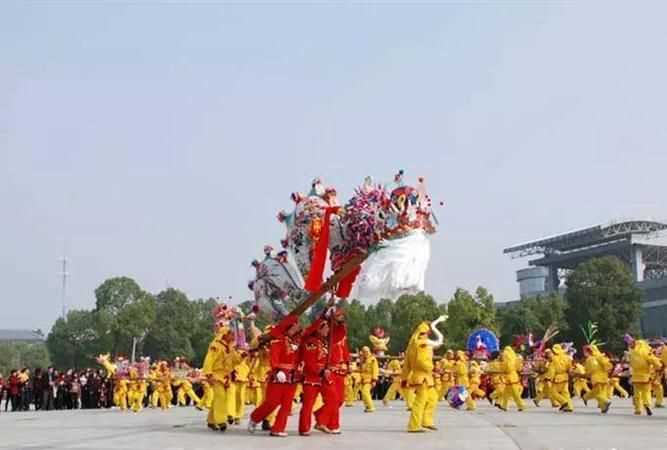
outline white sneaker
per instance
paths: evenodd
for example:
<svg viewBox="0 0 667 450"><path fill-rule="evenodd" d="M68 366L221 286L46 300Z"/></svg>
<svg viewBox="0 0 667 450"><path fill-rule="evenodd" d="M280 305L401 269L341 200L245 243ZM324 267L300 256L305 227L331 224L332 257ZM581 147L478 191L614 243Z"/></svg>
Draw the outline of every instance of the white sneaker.
<svg viewBox="0 0 667 450"><path fill-rule="evenodd" d="M259 424L252 421L253 420L249 420L247 430L249 431L247 432L254 433L257 429L258 425Z"/></svg>

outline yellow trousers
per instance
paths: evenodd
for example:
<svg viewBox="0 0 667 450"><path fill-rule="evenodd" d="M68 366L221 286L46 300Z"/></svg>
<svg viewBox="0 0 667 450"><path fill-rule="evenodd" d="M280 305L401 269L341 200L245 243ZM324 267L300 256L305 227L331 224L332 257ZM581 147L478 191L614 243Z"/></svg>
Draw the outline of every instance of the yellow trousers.
<svg viewBox="0 0 667 450"><path fill-rule="evenodd" d="M121 411L125 411L128 407L127 392L126 390L115 390L113 396L113 401L116 406L118 406Z"/></svg>
<svg viewBox="0 0 667 450"><path fill-rule="evenodd" d="M498 383L494 385L494 389L490 395L491 400L495 402L500 402L504 393L504 392L506 385L503 383Z"/></svg>
<svg viewBox="0 0 667 450"><path fill-rule="evenodd" d="M151 394L150 399L150 405L152 408L156 408L158 407L159 395L157 388L154 388L154 389Z"/></svg>
<svg viewBox="0 0 667 450"><path fill-rule="evenodd" d="M128 392L127 397L129 404L130 409L134 412L139 412L142 408L143 399L144 395L143 391L139 390L130 389Z"/></svg>
<svg viewBox="0 0 667 450"><path fill-rule="evenodd" d="M372 387L371 383L363 383L361 387L361 395L365 408L366 412L371 412L375 411L375 408L372 397L371 392Z"/></svg>
<svg viewBox="0 0 667 450"><path fill-rule="evenodd" d="M246 397L247 383L243 382L234 382L235 409L231 411L233 412L233 417L240 420L244 416Z"/></svg>
<svg viewBox="0 0 667 450"><path fill-rule="evenodd" d="M228 416L228 400L230 388L226 387L221 383L214 383L212 387L213 391L213 402L208 414L207 420L207 424L219 426L227 423Z"/></svg>
<svg viewBox="0 0 667 450"><path fill-rule="evenodd" d="M583 379L577 379L573 384L573 389L575 393L576 396L583 399L586 394L591 390L588 385L587 381Z"/></svg>
<svg viewBox="0 0 667 450"><path fill-rule="evenodd" d="M562 382L552 382L551 395L552 399L561 406L565 406L567 410L573 410L573 405L569 390L569 385L567 380Z"/></svg>
<svg viewBox="0 0 667 450"><path fill-rule="evenodd" d="M206 383L203 387L203 394L198 403L198 406L203 409L210 409L212 405L214 394L213 390L211 386Z"/></svg>
<svg viewBox="0 0 667 450"><path fill-rule="evenodd" d="M523 410L525 406L521 396L523 389L522 385L519 383L513 383L511 384L506 384L501 398L501 405L503 409L507 409L510 398L516 405L518 410L521 411Z"/></svg>
<svg viewBox="0 0 667 450"><path fill-rule="evenodd" d="M645 383L633 383L633 391L634 389L633 401L635 412L635 414L641 414L646 407L650 407L651 401L651 386L649 382Z"/></svg>
<svg viewBox="0 0 667 450"><path fill-rule="evenodd" d="M192 404L195 405L200 403L200 398L196 394L192 388L185 389L182 385L177 392L177 401L180 406L186 406L186 397L190 398Z"/></svg>
<svg viewBox="0 0 667 450"><path fill-rule="evenodd" d="M158 401L159 407L163 410L169 409L171 406L171 397L168 392L165 392L161 390L159 391L158 392Z"/></svg>
<svg viewBox="0 0 667 450"><path fill-rule="evenodd" d="M416 389L413 387L409 387L403 390L403 391L405 395L404 397L406 404L407 410L411 410L413 405L416 394ZM437 397L437 392L436 395Z"/></svg>
<svg viewBox="0 0 667 450"><path fill-rule="evenodd" d="M538 405L541 401L545 399L549 399L551 403L552 407L557 407L561 406L554 398L552 395L553 386L551 382L542 382L541 385L541 389L538 388L537 396L534 400Z"/></svg>
<svg viewBox="0 0 667 450"><path fill-rule="evenodd" d="M661 380L656 380L652 385L652 389L653 393L655 396L655 407L659 407L663 406L664 398L664 389Z"/></svg>
<svg viewBox="0 0 667 450"><path fill-rule="evenodd" d="M399 394L403 397L403 391L401 387L401 383L399 379L399 381L393 381L389 387L383 399L383 402L386 406L390 401L394 401Z"/></svg>
<svg viewBox="0 0 667 450"><path fill-rule="evenodd" d="M609 390L610 391L608 396L610 399L613 395L615 391L616 392L623 398L627 398L629 397L629 393L620 385L620 379L615 377L610 379Z"/></svg>
<svg viewBox="0 0 667 450"><path fill-rule="evenodd" d="M345 405L349 407L349 406L353 406L355 401L356 401L355 397L355 393L353 384L349 384L345 385Z"/></svg>
<svg viewBox="0 0 667 450"><path fill-rule="evenodd" d="M599 384L594 384L592 389L584 395L583 399L587 401L593 399L597 400L598 408L602 409L606 406L610 399L608 390L607 385L602 383L597 383Z"/></svg>
<svg viewBox="0 0 667 450"><path fill-rule="evenodd" d="M434 421L434 415L437 404L437 392L434 387L423 384L416 387L414 399L412 403L410 418L408 424L408 431L413 432L419 431L426 427L433 427Z"/></svg>
<svg viewBox="0 0 667 450"><path fill-rule="evenodd" d="M478 383L472 383L468 388L469 394L466 400L466 410L471 411L476 410L476 402L474 397L480 398L484 398L486 396L485 392L480 389Z"/></svg>

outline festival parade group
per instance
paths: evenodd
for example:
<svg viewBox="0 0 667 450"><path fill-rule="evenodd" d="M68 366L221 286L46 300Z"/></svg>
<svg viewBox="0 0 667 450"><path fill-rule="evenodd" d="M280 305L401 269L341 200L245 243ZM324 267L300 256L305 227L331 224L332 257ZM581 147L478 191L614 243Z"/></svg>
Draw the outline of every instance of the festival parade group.
<svg viewBox="0 0 667 450"><path fill-rule="evenodd" d="M595 338L595 324L589 324L588 344L577 352L570 343L555 343L559 331L551 326L542 338L534 340L531 334L516 337L513 344L500 349L497 337L489 329L472 330L466 348L443 349L442 326L447 316L416 324L403 353L388 355L389 331L375 327L366 346L352 352L348 345L346 315L347 298L374 301L422 291L430 254L429 236L435 233L438 223L422 179L414 186L405 185L401 170L390 185L381 185L368 177L344 206L339 204L336 191L314 179L309 194L293 193L294 211L278 213L278 219L288 227L280 252L265 246L263 260L254 260L255 278L249 283L256 304L251 311L220 303L213 309L214 334L201 368L193 368L182 358L151 363L148 357L135 362L105 354L97 358L113 383L113 404L123 411L141 412L145 405L166 410L176 403L208 411L206 422L209 429L222 432L245 421L249 432L267 431L271 436L285 437L289 416L298 416L298 435L307 436L314 430L333 435L342 433L341 410L362 401L365 413L374 413L379 397L385 407L396 406L399 397L406 410L406 432L419 433L436 430L436 413L441 402L455 409L474 411L482 398L504 411L524 411L531 400L531 407L547 406L562 414L574 412L573 396L581 398L586 406L606 415L615 396L633 397L634 414L653 415L652 409L663 407L667 347L626 335L627 350L621 355L609 355ZM332 275L324 279L327 264Z"/></svg>

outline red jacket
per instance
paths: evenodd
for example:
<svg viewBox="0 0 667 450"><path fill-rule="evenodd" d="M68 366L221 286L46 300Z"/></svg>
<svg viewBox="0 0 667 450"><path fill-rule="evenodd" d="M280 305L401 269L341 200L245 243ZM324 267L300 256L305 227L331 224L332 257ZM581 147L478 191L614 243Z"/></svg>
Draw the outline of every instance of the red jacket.
<svg viewBox="0 0 667 450"><path fill-rule="evenodd" d="M16 396L14 395L19 395L20 391L20 383L19 379L17 375L11 375L8 380L8 384L7 388L9 395Z"/></svg>
<svg viewBox="0 0 667 450"><path fill-rule="evenodd" d="M297 336L290 338L285 332L296 322L297 318L289 315L271 329L270 334L273 339L270 344L269 350L271 367L274 370L292 371L296 368L298 361L299 338Z"/></svg>
<svg viewBox="0 0 667 450"><path fill-rule="evenodd" d="M332 327L330 340L331 344L329 360L329 367L333 370L340 374L347 371L347 365L350 359L350 354L347 339L347 331L345 323L334 322Z"/></svg>
<svg viewBox="0 0 667 450"><path fill-rule="evenodd" d="M315 333L308 336L303 339L300 348L300 360L303 364L303 380L304 384L321 385L328 360L328 353L326 339Z"/></svg>

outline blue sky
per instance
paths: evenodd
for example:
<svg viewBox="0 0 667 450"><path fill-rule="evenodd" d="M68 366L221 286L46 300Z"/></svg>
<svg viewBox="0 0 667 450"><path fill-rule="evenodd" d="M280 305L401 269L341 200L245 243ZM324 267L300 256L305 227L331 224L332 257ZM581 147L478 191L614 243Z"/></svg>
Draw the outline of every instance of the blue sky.
<svg viewBox="0 0 667 450"><path fill-rule="evenodd" d="M445 301L457 287L487 286L499 301L517 297L514 271L525 263L505 258L501 249L515 243L613 219L632 217L667 219L664 170L667 160L665 116L667 67L663 53L667 46L666 5L644 1L641 7L625 2L533 2L433 3L420 5L335 3L308 5L198 3L190 6L149 2L1 2L0 7L0 206L2 213L0 275L0 327L49 328L60 312L59 258L66 240L70 266L68 306L87 309L94 305L93 289L108 277L128 274L153 293L172 285L193 297L226 296L248 299L249 260L260 255L264 243L277 244L284 231L274 218L278 210L290 207L289 193L306 189L313 177L321 176L346 198L366 174L389 180L399 167L411 178L423 175L435 200L447 203L436 211L443 226L433 241L433 255L427 281L428 291Z"/></svg>

